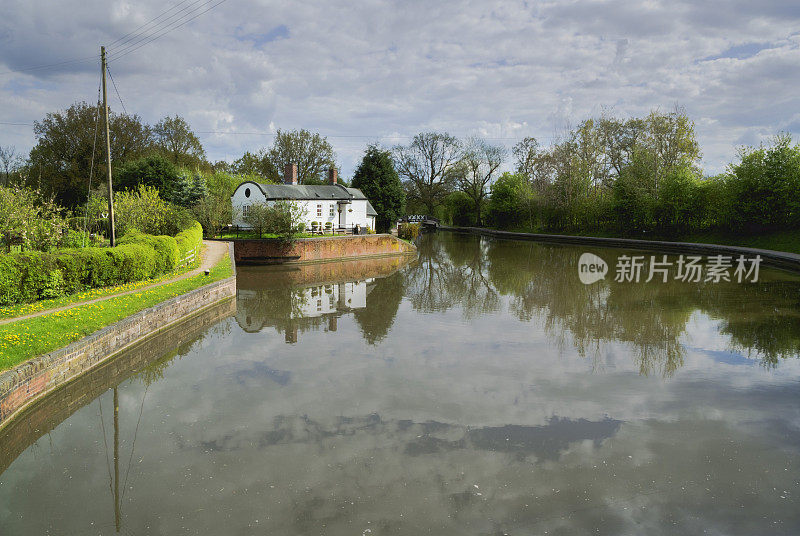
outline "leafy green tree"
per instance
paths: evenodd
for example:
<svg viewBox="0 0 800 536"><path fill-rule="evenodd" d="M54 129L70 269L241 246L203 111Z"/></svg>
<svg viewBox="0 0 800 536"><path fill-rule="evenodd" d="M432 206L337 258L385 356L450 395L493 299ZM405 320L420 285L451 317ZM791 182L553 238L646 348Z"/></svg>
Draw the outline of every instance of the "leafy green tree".
<svg viewBox="0 0 800 536"><path fill-rule="evenodd" d="M787 134L777 136L768 146L743 149L740 154L740 163L731 166L727 183L730 194L731 205L729 211L731 224L734 228L754 231L788 226L795 227L800 225L800 145L792 145L791 137Z"/></svg>
<svg viewBox="0 0 800 536"><path fill-rule="evenodd" d="M231 169L235 174L250 175L258 175L268 182L275 183L283 183L285 166L292 163L298 165L298 183L303 184L324 184L328 168L335 166L336 155L328 140L317 133L302 130L286 131L278 130L272 146L268 149L263 149L255 153L247 152L232 164Z"/></svg>
<svg viewBox="0 0 800 536"><path fill-rule="evenodd" d="M298 165L298 183L303 184L322 183L329 168L335 165L336 155L328 140L317 133L312 133L304 129L291 131L282 131L279 128L272 146L265 155L270 163L272 175L267 177L277 183L282 182L285 165L293 163Z"/></svg>
<svg viewBox="0 0 800 536"><path fill-rule="evenodd" d="M158 122L153 129L156 147L177 166L197 166L205 162L205 152L202 144L183 117L176 115L172 117L165 117Z"/></svg>
<svg viewBox="0 0 800 536"><path fill-rule="evenodd" d="M106 160L103 149L103 131L97 107L80 101L63 111L48 113L43 120L34 122L34 133L38 141L30 153L30 164L28 172L28 182L49 196L53 196L62 206L73 207L85 201L88 193L91 163L94 159L94 181L101 182L106 174ZM150 128L136 115L117 114L112 112L110 118L110 130L112 165L117 166L129 160L143 156L152 150L152 134Z"/></svg>
<svg viewBox="0 0 800 536"><path fill-rule="evenodd" d="M135 190L141 185L156 189L162 192L166 192L173 188L174 184L178 182L180 177L178 170L168 159L158 154L154 154L128 162L120 166L115 173L114 182L115 189L124 190Z"/></svg>
<svg viewBox="0 0 800 536"><path fill-rule="evenodd" d="M7 238L21 241L23 248L28 249L46 251L54 247L58 244L67 225L62 215L62 209L51 200L42 196L39 192L23 187L6 187L0 186L0 242Z"/></svg>
<svg viewBox="0 0 800 536"><path fill-rule="evenodd" d="M260 237L264 232L277 235L279 239L290 242L300 230L304 210L299 204L289 201L276 201L269 203L257 203L250 205L243 219Z"/></svg>
<svg viewBox="0 0 800 536"><path fill-rule="evenodd" d="M381 150L377 145L370 145L367 149L362 160L354 174L352 186L361 190L370 201L378 214L376 221L376 227L378 231L385 232L403 215L405 203L405 194L402 184L393 164L390 151Z"/></svg>
<svg viewBox="0 0 800 536"><path fill-rule="evenodd" d="M489 223L497 228L506 229L514 227L527 222L529 229L533 228L531 208L532 204L529 199L530 186L525 176L519 173L514 174L505 172L492 185L487 209Z"/></svg>
<svg viewBox="0 0 800 536"><path fill-rule="evenodd" d="M268 181L272 183L281 182L280 177L280 173L272 164L267 157L266 152L263 150L257 153L245 152L242 157L234 161L231 167L232 174L254 176L260 177L260 181Z"/></svg>
<svg viewBox="0 0 800 536"><path fill-rule="evenodd" d="M448 218L447 218L454 226L474 226L476 223L475 217L478 212L475 207L475 201L468 195L461 191L455 191L448 195L444 202Z"/></svg>

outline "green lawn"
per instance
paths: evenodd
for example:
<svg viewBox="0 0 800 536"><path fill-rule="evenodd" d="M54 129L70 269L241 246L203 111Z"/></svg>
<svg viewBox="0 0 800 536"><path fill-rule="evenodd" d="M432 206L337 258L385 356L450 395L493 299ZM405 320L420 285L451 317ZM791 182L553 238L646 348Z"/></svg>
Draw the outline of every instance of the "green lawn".
<svg viewBox="0 0 800 536"><path fill-rule="evenodd" d="M764 249L796 253L800 254L800 231L784 231L758 235L749 235L737 236L719 233L701 233L693 234L683 238L682 240L692 242L731 245Z"/></svg>
<svg viewBox="0 0 800 536"><path fill-rule="evenodd" d="M176 277L195 268L195 266L188 266L181 270L167 274L157 278L142 280L114 286L91 289L78 293L57 298L41 300L31 303L0 307L0 319L4 319L24 316L44 310L57 308L76 303L136 289Z"/></svg>
<svg viewBox="0 0 800 536"><path fill-rule="evenodd" d="M226 255L218 264L211 269L209 277L201 273L193 277L112 299L69 309L7 324L0 326L0 370L8 369L29 359L67 345L106 326L170 298L180 295L209 283L229 277L232 273L230 258Z"/></svg>
<svg viewBox="0 0 800 536"><path fill-rule="evenodd" d="M582 236L612 238L629 238L647 240L656 240L714 244L748 247L795 253L800 254L800 231L784 231L767 233L755 235L741 234L737 235L715 231L700 232L682 236L672 237L644 234L621 236L609 231L563 232L554 231L514 229L513 232L522 232L548 234L559 234L575 236Z"/></svg>

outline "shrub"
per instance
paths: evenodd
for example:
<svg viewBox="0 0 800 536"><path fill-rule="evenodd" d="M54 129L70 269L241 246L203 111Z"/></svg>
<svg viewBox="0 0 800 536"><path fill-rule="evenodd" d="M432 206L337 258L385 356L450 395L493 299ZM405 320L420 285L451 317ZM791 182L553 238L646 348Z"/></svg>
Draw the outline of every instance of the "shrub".
<svg viewBox="0 0 800 536"><path fill-rule="evenodd" d="M43 252L29 251L0 256L0 305L23 303L75 293L88 289L127 283L159 276L172 271L192 251L198 252L202 237L202 228L197 222L174 237L148 235L134 231L120 239L119 245L113 248L95 248L67 249L56 252ZM199 261L199 255L194 256L194 265Z"/></svg>
<svg viewBox="0 0 800 536"><path fill-rule="evenodd" d="M398 237L402 239L414 241L419 236L420 232L420 224L416 223L402 223L398 225Z"/></svg>
<svg viewBox="0 0 800 536"><path fill-rule="evenodd" d="M56 246L62 237L63 230L67 227L67 223L61 214L61 208L50 200L46 199L36 191L20 187L0 187L0 238L9 235L20 239L24 249L46 251Z"/></svg>

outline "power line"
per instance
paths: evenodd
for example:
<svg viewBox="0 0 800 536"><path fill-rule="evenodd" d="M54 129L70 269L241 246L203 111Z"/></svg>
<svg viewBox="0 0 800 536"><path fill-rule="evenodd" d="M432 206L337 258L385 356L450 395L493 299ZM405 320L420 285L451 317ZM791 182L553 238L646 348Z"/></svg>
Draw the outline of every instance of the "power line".
<svg viewBox="0 0 800 536"><path fill-rule="evenodd" d="M34 124L32 123L28 123L8 122L4 122L0 121L0 125L4 125L23 126L34 126Z"/></svg>
<svg viewBox="0 0 800 536"><path fill-rule="evenodd" d="M110 71L110 68L106 64L106 69L112 82L112 84L115 90L117 96L122 106L123 110L123 111L127 116L127 111L121 97L115 82L113 76Z"/></svg>
<svg viewBox="0 0 800 536"><path fill-rule="evenodd" d="M169 33L181 27L227 1L228 0L220 0L207 9L176 25L169 27L157 35L137 46L126 50L121 54L115 57L114 60L119 59L130 53L135 51L151 43ZM204 6L215 0L209 0L200 7Z"/></svg>
<svg viewBox="0 0 800 536"><path fill-rule="evenodd" d="M215 0L194 0L192 3L172 15L166 19L160 22L153 27L130 38L125 40L116 47L117 53L121 53L131 48L155 35L165 29L181 21L206 5L213 2ZM188 13L180 14L188 10ZM177 18L177 20L171 20Z"/></svg>
<svg viewBox="0 0 800 536"><path fill-rule="evenodd" d="M15 74L13 73L32 71L73 64L87 63L90 61L96 61L99 55L95 55L79 58L71 59L49 64L34 66L16 69L0 72L0 75Z"/></svg>
<svg viewBox="0 0 800 536"><path fill-rule="evenodd" d="M108 45L109 47L138 32L147 26L159 19L163 16L181 5L185 3L190 0L182 0L182 1L165 11L160 14L152 19L141 25L132 31L119 38Z"/></svg>

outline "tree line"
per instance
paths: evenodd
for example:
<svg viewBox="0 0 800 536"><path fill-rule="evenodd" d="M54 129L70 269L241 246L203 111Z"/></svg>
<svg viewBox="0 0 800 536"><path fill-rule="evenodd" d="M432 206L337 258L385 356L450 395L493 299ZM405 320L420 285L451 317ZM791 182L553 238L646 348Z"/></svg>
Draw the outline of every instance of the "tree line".
<svg viewBox="0 0 800 536"><path fill-rule="evenodd" d="M515 145L510 155L501 147L473 138L462 141L446 133L424 133L416 135L409 145L394 147L394 162L404 182L409 212L431 214L456 226L483 225L510 230L628 235L677 236L697 231L714 230L754 233L800 227L800 147L783 133L764 146L740 148L737 162L731 163L725 173L706 177L699 165L701 154L693 122L680 107L669 112L654 111L642 118L621 119L607 115L585 120L546 147L530 136ZM508 157L513 157L514 172L498 172Z"/></svg>
<svg viewBox="0 0 800 536"><path fill-rule="evenodd" d="M531 136L520 141L510 150L477 137L460 139L445 132L421 132L407 144L389 148L369 145L349 184L362 190L378 212L378 229L386 230L405 213L426 213L456 225L481 225L514 230L584 233L678 235L711 228L754 232L800 226L800 150L788 135L779 135L768 145L741 149L737 159L723 175L705 176L699 165L701 154L693 122L680 107L668 112L654 111L644 117L623 119L606 114L585 120L546 146ZM209 235L232 221L230 197L242 180L281 183L285 164L297 163L300 184L323 184L328 168L337 167L335 150L323 135L305 130L277 131L272 145L230 161L210 162L198 137L181 116L165 117L151 127L135 115L111 112L110 125L114 187L129 192L143 186L156 189L165 201L193 211ZM82 102L48 115L34 126L37 143L25 159L11 147L0 148L0 181L30 188L77 215L105 193L105 160L97 108ZM500 172L508 162L514 171Z"/></svg>

